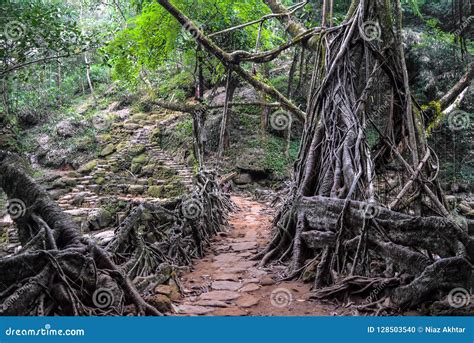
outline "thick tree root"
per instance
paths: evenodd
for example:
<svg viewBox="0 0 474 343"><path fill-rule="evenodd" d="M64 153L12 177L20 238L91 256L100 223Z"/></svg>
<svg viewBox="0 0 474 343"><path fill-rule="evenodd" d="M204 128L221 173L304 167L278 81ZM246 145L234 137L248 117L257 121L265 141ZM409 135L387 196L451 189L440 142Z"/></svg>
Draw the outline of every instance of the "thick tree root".
<svg viewBox="0 0 474 343"><path fill-rule="evenodd" d="M163 275L173 275L170 265L184 265L191 262L191 258L199 256L209 237L225 228L227 213L232 207L230 200L220 192L215 174L208 172L199 173L195 196L199 198L197 213L186 199L158 206L151 204L138 204L117 230L115 238L105 247L98 246L93 240L82 237L76 223L53 202L45 191L20 169L11 163L11 155L0 151L0 186L6 193L12 203L16 203L18 212L12 213L16 209L8 208L15 219L22 245L21 251L17 254L0 260L0 268L5 272L0 275L0 315L123 315L131 313L137 315L162 315L157 309L142 299L153 286L164 282Z"/></svg>

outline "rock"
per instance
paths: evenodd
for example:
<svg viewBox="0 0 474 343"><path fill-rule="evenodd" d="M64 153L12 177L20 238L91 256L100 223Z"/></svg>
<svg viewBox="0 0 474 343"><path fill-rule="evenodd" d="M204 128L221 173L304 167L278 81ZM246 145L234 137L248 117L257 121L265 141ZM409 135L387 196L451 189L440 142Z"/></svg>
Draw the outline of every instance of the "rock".
<svg viewBox="0 0 474 343"><path fill-rule="evenodd" d="M246 294L246 295L241 296L235 303L240 307L247 308L255 306L259 303L259 299L251 295Z"/></svg>
<svg viewBox="0 0 474 343"><path fill-rule="evenodd" d="M157 293L165 295L169 297L170 296L172 292L172 288L168 285L159 285L153 290Z"/></svg>
<svg viewBox="0 0 474 343"><path fill-rule="evenodd" d="M243 242L245 243L240 243L232 244L231 246L232 250L237 251L237 252L249 250L256 249L257 247L257 243L253 242Z"/></svg>
<svg viewBox="0 0 474 343"><path fill-rule="evenodd" d="M52 168L57 168L61 167L65 165L70 152L66 149L50 149L46 154L40 161L44 166Z"/></svg>
<svg viewBox="0 0 474 343"><path fill-rule="evenodd" d="M239 174L234 180L235 184L239 185L243 185L252 183L253 181L252 175L251 175L247 173L241 173L243 174Z"/></svg>
<svg viewBox="0 0 474 343"><path fill-rule="evenodd" d="M260 284L263 286L270 286L275 284L275 281L269 276L265 276L260 280Z"/></svg>
<svg viewBox="0 0 474 343"><path fill-rule="evenodd" d="M222 301L214 300L199 300L195 302L194 305L200 306L211 307L228 307L230 306L226 303Z"/></svg>
<svg viewBox="0 0 474 343"><path fill-rule="evenodd" d="M173 306L173 307L176 313L178 314L197 315L201 315L209 313L214 311L214 309L213 308L209 308L202 306L197 306L185 304L181 304L183 305Z"/></svg>
<svg viewBox="0 0 474 343"><path fill-rule="evenodd" d="M76 131L77 125L73 124L70 120L63 120L57 124L55 130L57 135L61 137L68 138L74 136L74 135Z"/></svg>
<svg viewBox="0 0 474 343"><path fill-rule="evenodd" d="M92 160L79 168L78 171L82 174L88 174L93 170L95 169L98 163L98 161L96 160Z"/></svg>
<svg viewBox="0 0 474 343"><path fill-rule="evenodd" d="M128 192L133 195L140 195L144 193L144 186L142 185L132 185L128 188Z"/></svg>
<svg viewBox="0 0 474 343"><path fill-rule="evenodd" d="M199 297L200 300L212 300L229 301L237 299L242 295L236 292L232 291L219 290L221 291L212 291L205 293L201 294Z"/></svg>
<svg viewBox="0 0 474 343"><path fill-rule="evenodd" d="M241 292L252 292L257 290L261 287L260 286L254 283L250 283L245 285L238 291Z"/></svg>
<svg viewBox="0 0 474 343"><path fill-rule="evenodd" d="M135 156L143 154L146 150L146 146L142 144L137 144L132 146L128 149L129 155L135 157Z"/></svg>
<svg viewBox="0 0 474 343"><path fill-rule="evenodd" d="M69 193L69 190L67 189L55 189L48 192L50 196L53 200L57 200L63 196Z"/></svg>
<svg viewBox="0 0 474 343"><path fill-rule="evenodd" d="M235 291L242 287L242 284L238 282L228 281L216 281L212 282L211 288L215 290L224 290Z"/></svg>
<svg viewBox="0 0 474 343"><path fill-rule="evenodd" d="M159 311L163 313L169 312L172 310L172 306L171 301L166 295L158 294L156 295L150 296L145 298L145 299L150 305L154 307Z"/></svg>
<svg viewBox="0 0 474 343"><path fill-rule="evenodd" d="M101 157L106 157L112 154L116 151L115 145L110 143L104 148L102 150L99 155Z"/></svg>
<svg viewBox="0 0 474 343"><path fill-rule="evenodd" d="M155 198L159 198L163 196L164 191L163 186L150 186L147 191L148 195Z"/></svg>
<svg viewBox="0 0 474 343"><path fill-rule="evenodd" d="M105 245L111 241L115 236L114 230L108 230L110 231L106 231L98 233L93 235L93 238L97 241L99 245Z"/></svg>
<svg viewBox="0 0 474 343"><path fill-rule="evenodd" d="M107 227L111 224L112 220L112 216L111 215L107 210L100 208L90 212L87 218L87 221L89 229L93 231L99 230Z"/></svg>
<svg viewBox="0 0 474 343"><path fill-rule="evenodd" d="M239 281L239 279L238 275L234 274L226 273L219 273L213 275L213 279L217 281Z"/></svg>

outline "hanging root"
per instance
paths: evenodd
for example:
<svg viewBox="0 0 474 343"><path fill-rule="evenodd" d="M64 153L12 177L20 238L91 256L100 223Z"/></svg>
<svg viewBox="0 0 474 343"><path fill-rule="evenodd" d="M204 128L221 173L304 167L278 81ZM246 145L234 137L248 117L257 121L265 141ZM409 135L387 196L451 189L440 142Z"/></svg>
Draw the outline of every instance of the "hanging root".
<svg viewBox="0 0 474 343"><path fill-rule="evenodd" d="M22 245L21 251L17 254L0 260L0 268L7 272L0 274L0 315L123 315L127 314L144 315L162 315L142 298L158 284L163 283L174 275L172 267L191 263L192 258L200 256L208 240L212 235L225 229L227 214L232 208L231 200L221 192L213 172L201 172L198 176L196 189L191 200L199 199L199 211L194 213L185 199L160 205L142 203L131 209L129 215L117 229L114 239L104 247L99 246L93 240L82 237L76 223L51 200L46 192L21 170L11 163L11 155L0 151L0 186L11 200L22 206L15 220Z"/></svg>
<svg viewBox="0 0 474 343"><path fill-rule="evenodd" d="M399 11L399 0L388 1L381 7L372 0L357 1L351 15L343 24L326 30L311 39L316 60L304 131L292 186L275 220L273 239L259 255L262 265L283 261L288 263L288 277L297 277L310 265L315 276L314 285L317 297L334 296L358 291L353 282L363 280L361 287L367 282L385 279L398 279L399 285L393 283L387 293L393 304L401 308L413 307L427 300L438 298L454 287L470 288L474 252L474 244L466 229L459 226L450 216L437 180L437 158L425 142L420 110L411 97L401 41L401 22L394 23L386 15L392 10ZM379 135L379 142L371 150L365 138L370 127ZM368 22L378 22L378 37L369 37L365 27ZM385 102L377 93L390 99ZM386 129L377 127L382 121ZM376 282L366 290L378 286ZM377 117L371 115L371 111L376 111Z"/></svg>

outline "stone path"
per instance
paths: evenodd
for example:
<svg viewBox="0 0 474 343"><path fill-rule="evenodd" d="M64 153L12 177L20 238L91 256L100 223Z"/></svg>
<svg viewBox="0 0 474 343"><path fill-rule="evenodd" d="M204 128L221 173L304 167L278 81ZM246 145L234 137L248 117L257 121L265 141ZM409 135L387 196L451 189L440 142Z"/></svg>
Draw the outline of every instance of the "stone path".
<svg viewBox="0 0 474 343"><path fill-rule="evenodd" d="M334 311L334 307L319 304L309 301L310 284L293 281L278 282L278 268L268 269L259 268L256 261L250 259L266 245L270 235L270 227L273 211L261 204L246 198L234 196L233 200L240 209L231 215L229 231L215 238L205 257L194 264L192 271L182 276L181 281L185 293L182 299L173 306L173 314L190 316L201 315L224 316L245 316L249 315L268 316L277 315L284 316L293 315L297 316L306 315L330 315Z"/></svg>

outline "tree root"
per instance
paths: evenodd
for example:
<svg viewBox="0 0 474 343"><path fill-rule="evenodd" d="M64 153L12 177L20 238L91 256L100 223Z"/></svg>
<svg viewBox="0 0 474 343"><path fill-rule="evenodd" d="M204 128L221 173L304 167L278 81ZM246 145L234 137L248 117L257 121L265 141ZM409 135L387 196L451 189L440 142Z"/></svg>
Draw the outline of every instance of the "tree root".
<svg viewBox="0 0 474 343"><path fill-rule="evenodd" d="M46 192L21 170L11 163L11 155L0 151L0 186L12 200L23 206L15 220L23 247L18 254L0 260L0 268L7 272L0 275L0 315L123 315L131 313L138 315L162 315L159 311L144 300L144 294L174 275L171 266L188 265L192 258L200 256L210 236L225 229L228 213L233 206L228 197L221 193L216 174L202 171L198 174L195 194L201 202L197 204L199 211L195 212L188 198L161 206L147 203L137 204L122 224L117 228L115 237L107 246L101 247L93 240L82 237L76 223L51 200Z"/></svg>

